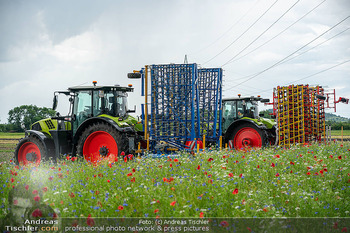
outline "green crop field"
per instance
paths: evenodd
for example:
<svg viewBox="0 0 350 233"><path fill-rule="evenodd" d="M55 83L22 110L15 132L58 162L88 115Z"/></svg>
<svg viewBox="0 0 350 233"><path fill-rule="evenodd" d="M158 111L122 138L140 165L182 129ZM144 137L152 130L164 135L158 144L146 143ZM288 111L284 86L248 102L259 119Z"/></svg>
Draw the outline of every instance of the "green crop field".
<svg viewBox="0 0 350 233"><path fill-rule="evenodd" d="M341 130L332 130L331 133L332 136L341 136ZM350 130L343 130L343 136L348 136L349 138L350 134Z"/></svg>
<svg viewBox="0 0 350 233"><path fill-rule="evenodd" d="M0 132L0 139L5 139L3 138L10 139L19 139L24 137L26 135L23 133L12 133L4 132Z"/></svg>

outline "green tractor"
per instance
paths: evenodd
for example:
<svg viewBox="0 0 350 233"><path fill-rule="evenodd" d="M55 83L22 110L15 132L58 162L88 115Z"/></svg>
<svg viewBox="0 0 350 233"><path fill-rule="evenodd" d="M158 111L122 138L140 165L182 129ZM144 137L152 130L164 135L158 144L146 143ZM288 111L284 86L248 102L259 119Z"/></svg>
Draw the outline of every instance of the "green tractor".
<svg viewBox="0 0 350 233"><path fill-rule="evenodd" d="M58 112L56 117L41 120L32 124L31 129L25 132L25 137L18 144L15 151L15 159L18 164L26 165L30 163L38 164L44 160L56 160L60 155L83 156L88 161L95 163L103 159L113 160L122 153L132 153L140 141L143 130L142 124L134 117L128 114L136 110L128 110L127 103L128 92L133 92L133 87L109 86L96 86L97 82L93 81L94 86L81 86L68 88L68 91L59 91L54 93L53 109L57 109L58 98L58 94L63 94L69 97L70 109L67 116L61 116Z"/></svg>
<svg viewBox="0 0 350 233"><path fill-rule="evenodd" d="M269 119L259 116L258 102L264 103L268 103L270 99L263 99L259 97L242 97L240 96L236 98L223 99L223 105L222 130L224 137L224 141L228 144L230 148L240 149L248 147L260 147L268 145L274 145L276 142L276 123L273 119Z"/></svg>

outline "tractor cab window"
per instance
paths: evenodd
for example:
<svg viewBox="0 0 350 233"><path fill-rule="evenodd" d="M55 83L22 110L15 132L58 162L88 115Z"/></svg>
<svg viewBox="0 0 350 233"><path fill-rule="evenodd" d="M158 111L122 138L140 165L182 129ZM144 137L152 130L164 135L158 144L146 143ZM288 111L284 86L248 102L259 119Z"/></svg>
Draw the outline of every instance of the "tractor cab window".
<svg viewBox="0 0 350 233"><path fill-rule="evenodd" d="M222 127L224 131L227 130L227 129L231 124L237 117L237 113L236 109L237 109L236 105L236 101L225 101L223 107L223 122Z"/></svg>
<svg viewBox="0 0 350 233"><path fill-rule="evenodd" d="M246 103L245 100L241 100L243 101L237 101L237 118L242 118L244 115L245 111L245 107Z"/></svg>
<svg viewBox="0 0 350 233"><path fill-rule="evenodd" d="M113 98L112 104L110 110L111 115L119 117L122 117L126 115L127 111L127 95L128 94L117 91L113 97Z"/></svg>
<svg viewBox="0 0 350 233"><path fill-rule="evenodd" d="M256 106L256 102L254 101L247 100L237 101L237 110L238 108L237 114L238 118L247 117L251 118L255 118Z"/></svg>
<svg viewBox="0 0 350 233"><path fill-rule="evenodd" d="M92 115L91 102L92 95L91 91L81 91L77 93L75 97L75 101L74 106L73 113L75 116L75 120L73 126L74 130L76 130L80 124Z"/></svg>
<svg viewBox="0 0 350 233"><path fill-rule="evenodd" d="M122 92L110 90L111 91L105 91L99 90L101 91L94 91L93 104L93 115L96 116L102 114L106 114L117 117L122 117L126 115L127 111L127 94Z"/></svg>

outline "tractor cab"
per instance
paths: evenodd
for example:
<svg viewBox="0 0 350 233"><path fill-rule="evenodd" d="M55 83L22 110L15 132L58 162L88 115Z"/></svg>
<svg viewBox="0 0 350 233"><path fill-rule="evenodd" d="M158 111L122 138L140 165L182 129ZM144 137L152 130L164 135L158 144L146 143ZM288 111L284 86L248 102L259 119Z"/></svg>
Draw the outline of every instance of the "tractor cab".
<svg viewBox="0 0 350 233"><path fill-rule="evenodd" d="M263 99L259 97L240 97L240 94L239 97L235 98L223 99L223 123L222 128L224 133L233 122L242 118L246 118L257 119L259 118L259 115L258 102L269 102L269 99Z"/></svg>

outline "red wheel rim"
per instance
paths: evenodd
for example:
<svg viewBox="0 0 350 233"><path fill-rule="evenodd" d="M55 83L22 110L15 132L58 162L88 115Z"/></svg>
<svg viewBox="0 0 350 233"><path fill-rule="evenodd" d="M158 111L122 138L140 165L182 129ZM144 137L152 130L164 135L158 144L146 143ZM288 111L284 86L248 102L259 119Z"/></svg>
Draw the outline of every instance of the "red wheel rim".
<svg viewBox="0 0 350 233"><path fill-rule="evenodd" d="M239 149L250 147L260 147L262 146L262 142L261 137L257 130L254 129L249 127L245 127L247 128L243 128L238 131L234 138L234 148Z"/></svg>
<svg viewBox="0 0 350 233"><path fill-rule="evenodd" d="M26 165L32 163L39 165L41 160L41 155L39 147L34 143L32 142L26 142L19 148L18 155L18 160L19 164Z"/></svg>
<svg viewBox="0 0 350 233"><path fill-rule="evenodd" d="M113 137L108 133L104 131L96 131L89 135L84 144L83 149L83 154L85 159L90 162L95 163L96 163L103 160L103 159L107 159L113 162L115 157L118 153L118 149L117 144Z"/></svg>

